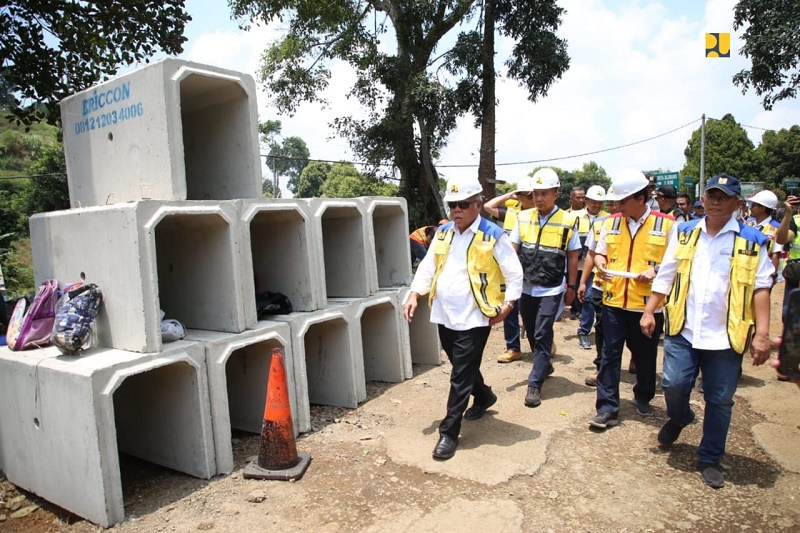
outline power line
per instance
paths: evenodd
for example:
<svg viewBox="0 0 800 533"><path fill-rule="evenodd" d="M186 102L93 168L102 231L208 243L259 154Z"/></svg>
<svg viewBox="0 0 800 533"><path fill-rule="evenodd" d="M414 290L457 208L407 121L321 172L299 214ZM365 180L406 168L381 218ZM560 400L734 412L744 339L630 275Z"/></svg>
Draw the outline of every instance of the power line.
<svg viewBox="0 0 800 533"><path fill-rule="evenodd" d="M44 174L18 175L14 176L0 176L1 180L28 179L33 178L39 178L57 176L62 176L66 177L68 175L65 173L46 173Z"/></svg>

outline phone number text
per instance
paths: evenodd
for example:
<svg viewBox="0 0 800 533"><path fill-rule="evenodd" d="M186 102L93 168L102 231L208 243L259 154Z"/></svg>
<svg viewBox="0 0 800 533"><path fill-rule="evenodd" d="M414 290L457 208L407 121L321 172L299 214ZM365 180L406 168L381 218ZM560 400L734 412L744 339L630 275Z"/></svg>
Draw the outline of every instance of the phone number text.
<svg viewBox="0 0 800 533"><path fill-rule="evenodd" d="M76 135L80 135L89 131L101 129L111 126L118 123L131 120L140 117L144 115L144 109L142 101L134 104L127 105L115 110L94 115L78 121L74 124L74 130Z"/></svg>

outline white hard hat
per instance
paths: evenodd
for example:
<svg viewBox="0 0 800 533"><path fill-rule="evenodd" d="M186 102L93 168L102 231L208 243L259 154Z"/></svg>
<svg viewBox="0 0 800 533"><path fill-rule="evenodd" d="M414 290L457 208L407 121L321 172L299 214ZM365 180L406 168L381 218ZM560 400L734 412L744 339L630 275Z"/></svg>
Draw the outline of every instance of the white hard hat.
<svg viewBox="0 0 800 533"><path fill-rule="evenodd" d="M588 199L598 201L604 201L606 198L606 194L605 190L602 186L596 185L592 185L586 192L585 197Z"/></svg>
<svg viewBox="0 0 800 533"><path fill-rule="evenodd" d="M560 188L560 182L557 174L552 168L541 168L535 172L532 178L533 183L532 186L532 190L543 190L555 188Z"/></svg>
<svg viewBox="0 0 800 533"><path fill-rule="evenodd" d="M515 192L530 192L534 190L534 181L533 177L529 176L523 176L519 181Z"/></svg>
<svg viewBox="0 0 800 533"><path fill-rule="evenodd" d="M648 187L650 182L641 171L634 169L625 169L616 174L612 179L612 183L606 195L606 200L617 201L627 197Z"/></svg>
<svg viewBox="0 0 800 533"><path fill-rule="evenodd" d="M777 209L779 200L776 195L772 192L767 190L762 190L747 200L751 203L756 203L765 207L769 209L773 210Z"/></svg>
<svg viewBox="0 0 800 533"><path fill-rule="evenodd" d="M456 176L448 179L444 199L446 202L464 200L476 195L482 193L482 186L476 176Z"/></svg>

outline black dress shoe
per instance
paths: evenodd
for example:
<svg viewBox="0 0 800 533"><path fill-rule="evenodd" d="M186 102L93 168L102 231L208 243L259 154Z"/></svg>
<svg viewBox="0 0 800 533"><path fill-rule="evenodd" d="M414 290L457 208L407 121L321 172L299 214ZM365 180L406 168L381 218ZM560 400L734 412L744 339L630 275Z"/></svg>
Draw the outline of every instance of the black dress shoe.
<svg viewBox="0 0 800 533"><path fill-rule="evenodd" d="M490 395L484 402L478 402L476 398L472 405L464 414L464 419L469 420L476 420L482 417L487 410L496 403L497 397L490 389L489 393Z"/></svg>
<svg viewBox="0 0 800 533"><path fill-rule="evenodd" d="M452 458L455 454L458 442L457 439L453 439L445 435L441 435L435 447L432 455L434 459L445 460Z"/></svg>

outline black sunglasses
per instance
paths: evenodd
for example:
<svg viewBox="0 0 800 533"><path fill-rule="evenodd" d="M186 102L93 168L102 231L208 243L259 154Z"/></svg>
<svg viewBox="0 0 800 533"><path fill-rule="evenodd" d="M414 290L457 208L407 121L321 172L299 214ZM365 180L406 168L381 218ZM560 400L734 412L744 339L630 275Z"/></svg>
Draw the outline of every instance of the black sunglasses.
<svg viewBox="0 0 800 533"><path fill-rule="evenodd" d="M466 200L461 200L463 201L447 202L450 209L454 209L457 207L461 209L461 210L465 210L469 208L472 203L474 203L474 201Z"/></svg>

